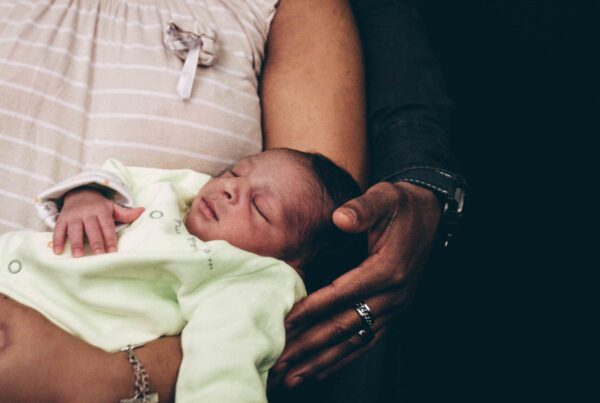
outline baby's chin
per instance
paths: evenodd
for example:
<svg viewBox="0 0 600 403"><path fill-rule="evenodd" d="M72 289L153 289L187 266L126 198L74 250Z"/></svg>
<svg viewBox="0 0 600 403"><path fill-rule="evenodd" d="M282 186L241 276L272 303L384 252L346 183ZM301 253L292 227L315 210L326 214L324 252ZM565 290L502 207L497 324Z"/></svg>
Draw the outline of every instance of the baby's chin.
<svg viewBox="0 0 600 403"><path fill-rule="evenodd" d="M189 213L186 218L185 223L186 229L191 235L195 236L203 241L211 241L210 237L203 233L202 228L203 228L202 224L197 216L193 213Z"/></svg>

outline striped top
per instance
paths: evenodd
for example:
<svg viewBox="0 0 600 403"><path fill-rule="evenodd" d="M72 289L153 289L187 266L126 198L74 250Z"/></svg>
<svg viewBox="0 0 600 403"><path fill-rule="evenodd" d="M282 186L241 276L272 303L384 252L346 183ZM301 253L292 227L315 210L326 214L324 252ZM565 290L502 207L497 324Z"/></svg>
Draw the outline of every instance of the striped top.
<svg viewBox="0 0 600 403"><path fill-rule="evenodd" d="M34 214L33 199L35 195L59 181L88 168L98 168L107 158L118 158L128 165L167 168L189 168L216 175L243 157L261 151L262 145L258 80L269 26L275 12L276 0L0 0L0 204L0 233L19 228L44 228ZM217 50L214 65L197 68L190 99L182 100L176 90L184 62L165 45L165 30L171 21L184 30L200 34L199 29L209 29L215 31Z"/></svg>

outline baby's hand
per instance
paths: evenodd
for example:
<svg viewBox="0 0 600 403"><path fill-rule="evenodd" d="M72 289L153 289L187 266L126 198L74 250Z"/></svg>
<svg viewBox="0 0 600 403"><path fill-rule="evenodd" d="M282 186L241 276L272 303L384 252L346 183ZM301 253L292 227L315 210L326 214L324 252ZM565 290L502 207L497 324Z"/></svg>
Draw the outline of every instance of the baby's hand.
<svg viewBox="0 0 600 403"><path fill-rule="evenodd" d="M58 217L53 236L53 250L55 254L61 254L64 250L65 240L67 236L71 247L73 257L81 257L84 253L84 232L93 254L99 254L107 252L113 252L117 250L117 242L115 222L128 223L132 222L140 216L144 210L143 207L131 209L117 205L96 190L84 187L70 191L65 195L62 209Z"/></svg>

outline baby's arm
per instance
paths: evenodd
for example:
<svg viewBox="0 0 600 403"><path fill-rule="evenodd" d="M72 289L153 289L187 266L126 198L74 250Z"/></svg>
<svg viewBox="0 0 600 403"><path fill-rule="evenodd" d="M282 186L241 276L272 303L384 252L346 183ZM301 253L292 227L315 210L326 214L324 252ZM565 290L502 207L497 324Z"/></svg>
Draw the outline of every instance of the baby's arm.
<svg viewBox="0 0 600 403"><path fill-rule="evenodd" d="M93 254L116 251L116 231L115 222L129 223L135 220L142 213L143 209L129 209L125 207L134 207L134 200L130 189L132 184L130 176L125 168L117 161L107 161L102 170L88 171L67 179L46 190L36 198L36 207L39 217L50 227L54 229L53 244L53 251L57 254L64 252L65 238L69 239L73 256L78 257L84 255L84 236L88 241Z"/></svg>
<svg viewBox="0 0 600 403"><path fill-rule="evenodd" d="M240 272L249 271L248 275L218 275L231 269L225 267L213 248L213 278L201 287L189 286L190 280L183 288L188 290L179 293L179 300L182 311L188 322L182 333L183 358L177 382L176 396L178 402L227 402L266 403L266 380L268 371L283 349L285 338L283 319L296 300L305 293L296 275L290 275L291 269L283 264L257 257L244 263L233 259L231 264L241 268ZM256 266L263 266L262 270L257 271Z"/></svg>
<svg viewBox="0 0 600 403"><path fill-rule="evenodd" d="M117 250L117 242L115 222L128 223L132 222L140 216L145 209L141 208L130 209L119 205L104 196L98 189L84 186L70 191L64 196L62 209L57 219L53 235L53 252L60 255L64 250L65 241L68 237L73 257L79 257L84 255L84 233L93 254L99 254L107 252L113 252Z"/></svg>

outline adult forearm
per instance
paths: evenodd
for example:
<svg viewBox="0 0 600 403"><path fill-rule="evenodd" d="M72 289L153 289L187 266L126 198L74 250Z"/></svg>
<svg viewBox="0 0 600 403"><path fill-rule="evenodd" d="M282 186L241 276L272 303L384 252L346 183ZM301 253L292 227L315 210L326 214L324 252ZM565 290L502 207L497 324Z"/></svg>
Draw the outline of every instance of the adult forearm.
<svg viewBox="0 0 600 403"><path fill-rule="evenodd" d="M97 349L92 349L87 345L79 347L79 354L73 356L80 362L70 364L70 375L62 377L61 402L68 403L83 402L116 402L124 398L131 398L134 394L134 374L132 366L128 361L126 353L122 352L109 354ZM152 392L158 393L161 402L174 402L177 376L182 357L180 341L180 337L166 337L155 341L134 351L148 373Z"/></svg>
<svg viewBox="0 0 600 403"><path fill-rule="evenodd" d="M360 44L349 4L346 0L282 0L273 21L267 45L267 55L263 72L261 93L265 142L267 148L284 146L307 151L316 151L324 154L347 169L363 183L366 175L366 152L363 71Z"/></svg>
<svg viewBox="0 0 600 403"><path fill-rule="evenodd" d="M128 392L127 387L130 380L127 365L119 365L120 361L117 357L90 346L54 325L37 312L20 304L4 295L0 295L0 400L15 402L47 401L51 402L104 401L111 396L108 392L121 393ZM115 382L107 379L112 377L120 380Z"/></svg>
<svg viewBox="0 0 600 403"><path fill-rule="evenodd" d="M88 344L57 327L37 312L20 304L9 298L0 294L0 401L29 402L33 401L66 403L83 402L115 402L123 398L133 396L134 375L125 353L107 353ZM181 359L180 341L178 337L170 337L157 340L138 350L138 356L149 372L153 390L158 392L162 403L174 400L174 388Z"/></svg>
<svg viewBox="0 0 600 403"><path fill-rule="evenodd" d="M430 49L421 23L415 11L408 2L399 0L351 0L364 49L368 121L368 131L371 161L371 178L373 182L385 179L407 168L418 166L437 167L452 171L457 169L447 136L448 118L453 105L445 93L442 75L438 64Z"/></svg>

